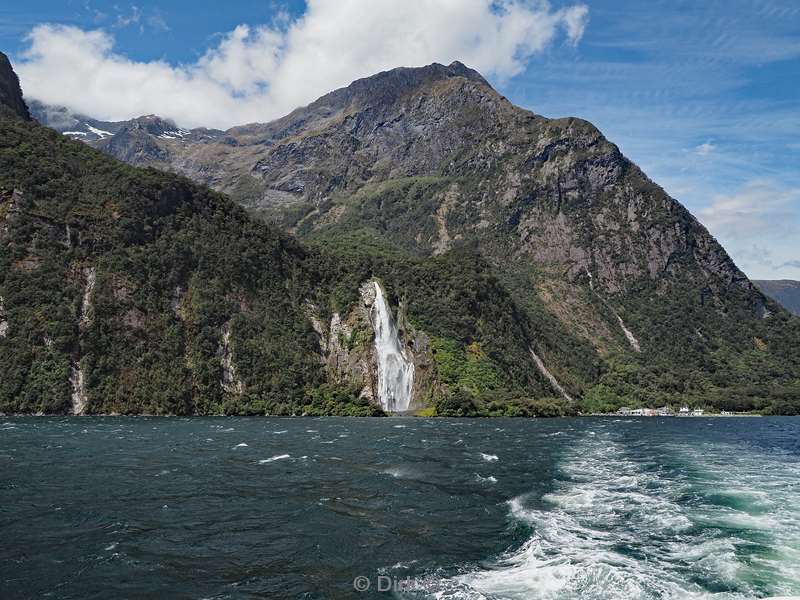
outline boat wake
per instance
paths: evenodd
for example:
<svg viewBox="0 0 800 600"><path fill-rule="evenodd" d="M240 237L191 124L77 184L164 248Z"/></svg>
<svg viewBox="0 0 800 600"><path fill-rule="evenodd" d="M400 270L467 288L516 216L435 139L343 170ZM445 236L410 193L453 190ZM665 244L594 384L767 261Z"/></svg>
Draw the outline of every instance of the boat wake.
<svg viewBox="0 0 800 600"><path fill-rule="evenodd" d="M598 432L597 436L584 438L563 458L555 490L541 497L520 496L508 502L511 521L531 528L532 534L526 542L487 564L448 578L431 577L413 582L408 598L467 599L663 599L712 598L722 600L800 594L800 509L796 492L800 483L800 469L792 463L771 460L772 472L764 472L758 457L727 446L697 450L682 458L687 462L662 461L661 448L652 447L643 455L629 451L608 432ZM687 472L683 464L709 466L708 470Z"/></svg>

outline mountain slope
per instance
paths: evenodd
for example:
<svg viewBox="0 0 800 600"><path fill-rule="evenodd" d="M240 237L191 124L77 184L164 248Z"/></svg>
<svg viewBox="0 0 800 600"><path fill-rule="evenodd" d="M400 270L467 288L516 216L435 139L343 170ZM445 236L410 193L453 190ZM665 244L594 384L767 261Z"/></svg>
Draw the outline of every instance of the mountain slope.
<svg viewBox="0 0 800 600"><path fill-rule="evenodd" d="M754 280L753 282L763 293L777 301L788 310L796 315L800 315L800 282L791 280Z"/></svg>
<svg viewBox="0 0 800 600"><path fill-rule="evenodd" d="M169 139L140 129L93 142L98 148L130 162L173 170L226 192L249 209L297 234L319 251L362 266L394 256L394 263L435 264L435 257L466 254L484 262L486 274L498 282L498 293L509 294L522 335L502 370L508 373L512 363L537 374L529 381L552 381L549 391L580 398L585 410L602 409L624 404L682 402L730 407L760 407L797 389L800 364L797 346L798 322L754 287L715 240L687 210L651 181L591 124L576 118L548 119L511 105L474 71L455 63L411 69L397 69L360 80L272 123L247 125L204 137L201 130ZM411 307L421 292L405 274L396 298ZM410 326L435 323L433 308L421 306L409 320ZM481 340L507 343L509 336L496 331ZM464 315L472 313L455 302L448 305ZM451 331L463 350L470 342ZM529 343L527 359L518 350ZM457 270L472 259L460 258Z"/></svg>
<svg viewBox="0 0 800 600"><path fill-rule="evenodd" d="M0 412L200 414L380 414L372 316L374 281L380 281L394 311L407 353L417 367L412 407L432 408L442 414L474 414L477 410L471 398L461 396L461 386L486 397L501 414L511 408L523 413L565 410L547 398L557 394L539 373L526 369L529 324L478 256L467 250L434 260L411 260L376 241L367 254L362 243L333 252L307 249L261 221L253 219L227 198L172 174L129 166L18 115L19 92L0 107ZM161 124L150 118L137 130L164 135ZM405 302L405 289L425 293Z"/></svg>

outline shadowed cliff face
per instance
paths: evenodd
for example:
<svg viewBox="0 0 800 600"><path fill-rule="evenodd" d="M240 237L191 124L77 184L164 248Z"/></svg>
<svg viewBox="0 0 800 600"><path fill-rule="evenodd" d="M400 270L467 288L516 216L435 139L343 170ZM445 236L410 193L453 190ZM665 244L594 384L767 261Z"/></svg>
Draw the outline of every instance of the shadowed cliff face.
<svg viewBox="0 0 800 600"><path fill-rule="evenodd" d="M28 109L23 99L22 93L17 75L12 68L9 59L4 53L0 52L0 104L10 108L17 115L29 121L30 117Z"/></svg>

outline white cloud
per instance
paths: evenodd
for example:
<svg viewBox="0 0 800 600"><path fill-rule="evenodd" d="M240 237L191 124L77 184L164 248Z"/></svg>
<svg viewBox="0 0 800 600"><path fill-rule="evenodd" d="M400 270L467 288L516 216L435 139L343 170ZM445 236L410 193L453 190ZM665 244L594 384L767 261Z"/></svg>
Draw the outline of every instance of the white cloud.
<svg viewBox="0 0 800 600"><path fill-rule="evenodd" d="M257 27L242 25L227 34L196 63L176 66L160 61L137 62L113 52L114 38L102 30L85 31L71 26L39 25L29 35L30 48L16 64L26 96L57 104L104 119L123 119L152 112L175 120L181 125L222 127L275 118L357 78L399 66L418 66L434 62L447 63L458 60L502 81L522 72L528 59L553 44L561 31L572 45L579 43L588 21L588 9L581 4L555 10L544 0L319 0L308 0L306 12L296 20Z"/></svg>
<svg viewBox="0 0 800 600"><path fill-rule="evenodd" d="M694 148L693 151L696 155L703 156L707 156L711 154L716 148L716 146L710 142L706 142L699 145Z"/></svg>
<svg viewBox="0 0 800 600"><path fill-rule="evenodd" d="M588 23L588 7L584 5L577 5L564 10L563 15L564 22L569 40L573 45L577 45L583 35L585 28Z"/></svg>

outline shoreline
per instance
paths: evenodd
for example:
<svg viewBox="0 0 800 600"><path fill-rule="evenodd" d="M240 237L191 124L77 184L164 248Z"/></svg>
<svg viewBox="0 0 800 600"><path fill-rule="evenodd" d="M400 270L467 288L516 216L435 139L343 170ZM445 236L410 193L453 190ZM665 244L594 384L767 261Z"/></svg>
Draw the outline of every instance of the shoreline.
<svg viewBox="0 0 800 600"><path fill-rule="evenodd" d="M765 415L758 413L736 413L728 414L712 413L700 415L623 415L615 413L597 413L555 416L490 416L486 415L466 416L442 416L405 414L388 414L377 416L317 415L243 415L233 414L229 415L211 414L150 414L146 413L134 414L107 413L87 414L37 413L0 413L0 418L39 417L65 417L88 418L96 417L129 418L254 418L308 419L325 418L360 419L402 418L423 419L462 419L466 420L485 419L519 419L524 420L547 419L593 418L638 419L682 419L727 418L780 417L791 417L799 415Z"/></svg>

